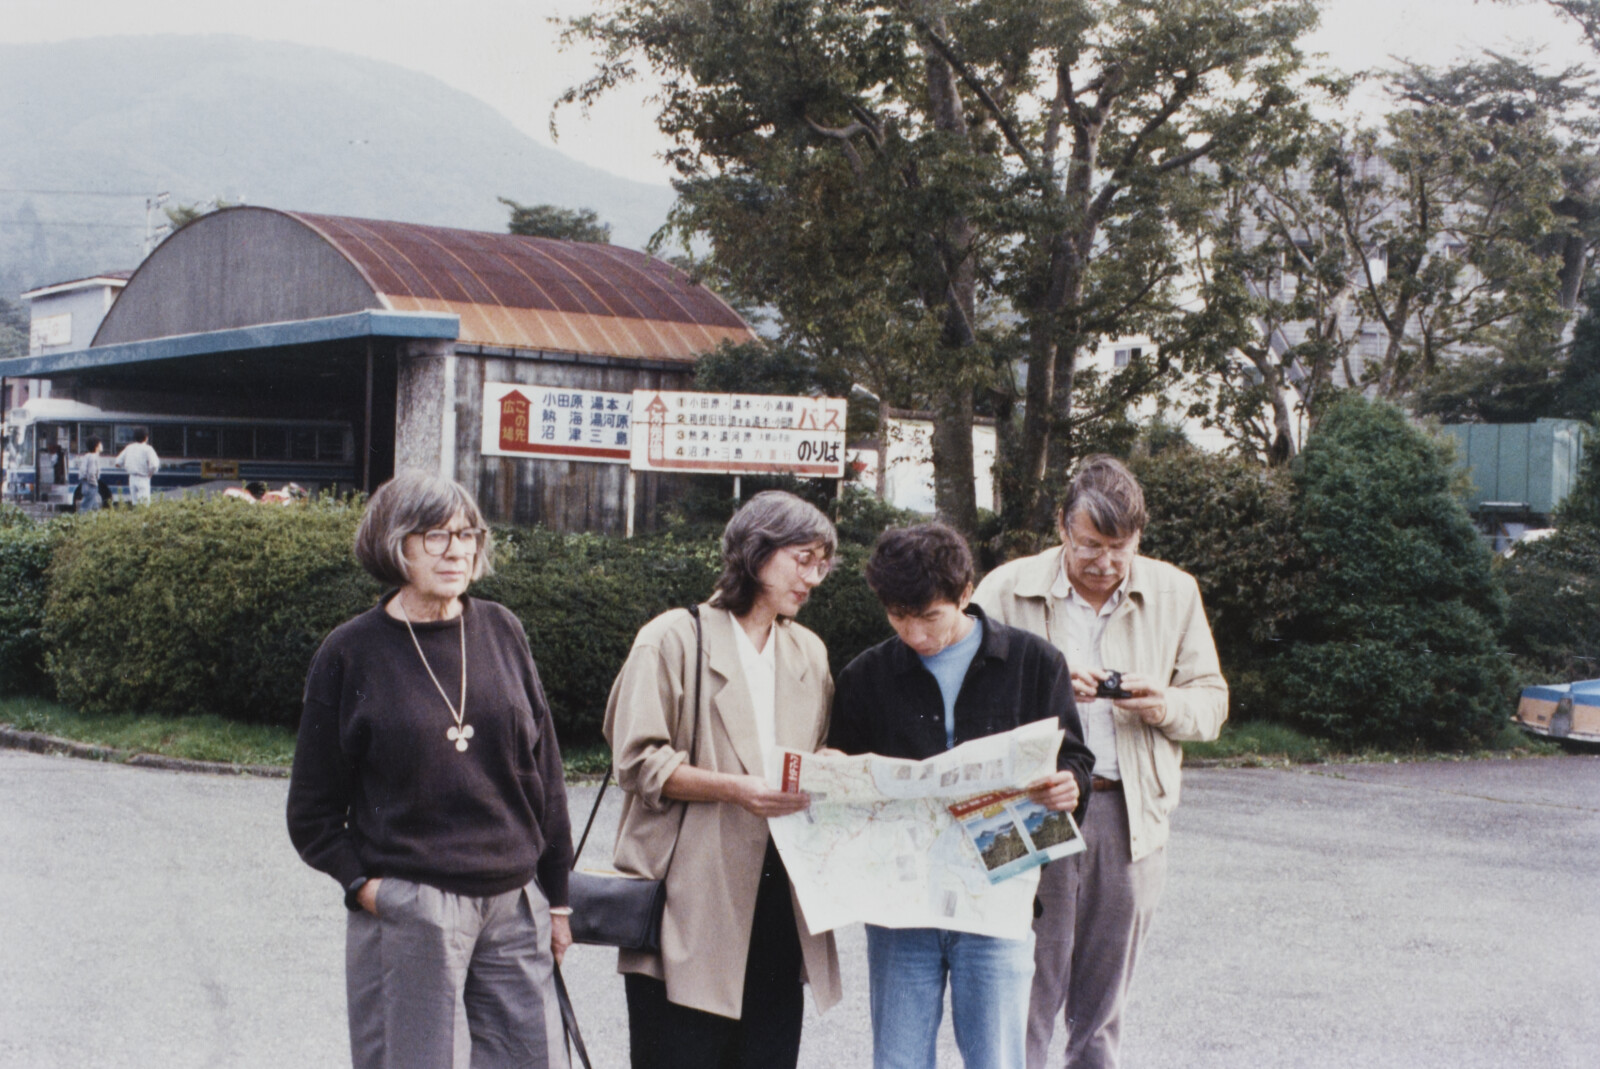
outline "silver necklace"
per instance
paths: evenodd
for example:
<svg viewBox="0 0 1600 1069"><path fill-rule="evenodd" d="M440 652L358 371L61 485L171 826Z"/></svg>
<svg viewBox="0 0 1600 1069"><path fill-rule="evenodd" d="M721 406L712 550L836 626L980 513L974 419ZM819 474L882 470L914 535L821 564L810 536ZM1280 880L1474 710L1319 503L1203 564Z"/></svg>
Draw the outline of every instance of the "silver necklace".
<svg viewBox="0 0 1600 1069"><path fill-rule="evenodd" d="M454 725L447 730L446 736L459 752L468 750L468 740L475 734L472 726L464 723L465 704L467 680L467 668L465 644L465 620L464 607L459 622L461 649L461 684L459 704L452 704L425 656L404 607L402 597L398 594L394 600L400 611L416 650L428 674L453 717Z"/></svg>

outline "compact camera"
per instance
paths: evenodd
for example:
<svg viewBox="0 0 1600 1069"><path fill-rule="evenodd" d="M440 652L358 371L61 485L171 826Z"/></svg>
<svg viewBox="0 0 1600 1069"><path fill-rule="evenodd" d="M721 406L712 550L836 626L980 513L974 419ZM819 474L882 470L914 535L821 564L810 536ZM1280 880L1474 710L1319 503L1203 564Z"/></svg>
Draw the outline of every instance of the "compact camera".
<svg viewBox="0 0 1600 1069"><path fill-rule="evenodd" d="M1134 697L1133 693L1122 687L1122 674L1117 671L1111 671L1107 678L1099 682L1095 694L1096 698L1125 699Z"/></svg>

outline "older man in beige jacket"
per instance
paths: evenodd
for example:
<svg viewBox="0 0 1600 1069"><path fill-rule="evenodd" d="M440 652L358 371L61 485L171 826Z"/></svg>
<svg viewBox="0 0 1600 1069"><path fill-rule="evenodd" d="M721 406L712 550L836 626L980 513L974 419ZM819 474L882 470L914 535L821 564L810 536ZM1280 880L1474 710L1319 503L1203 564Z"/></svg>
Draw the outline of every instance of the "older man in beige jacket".
<svg viewBox="0 0 1600 1069"><path fill-rule="evenodd" d="M1043 635L1063 652L1071 669L1087 745L1096 754L1092 797L1083 831L1089 851L1049 865L1040 884L1027 1046L1027 1069L1043 1069L1057 1015L1063 1011L1068 1036L1065 1063L1071 1069L1115 1069L1119 1060L1121 1013L1140 948L1165 883L1165 852L1169 816L1179 802L1182 741L1214 739L1227 715L1227 692L1196 581L1178 568L1138 555L1139 539L1147 519L1142 490L1129 470L1113 458L1100 456L1085 460L1067 492L1058 517L1063 545L1001 566L985 578L973 598L993 619Z"/></svg>

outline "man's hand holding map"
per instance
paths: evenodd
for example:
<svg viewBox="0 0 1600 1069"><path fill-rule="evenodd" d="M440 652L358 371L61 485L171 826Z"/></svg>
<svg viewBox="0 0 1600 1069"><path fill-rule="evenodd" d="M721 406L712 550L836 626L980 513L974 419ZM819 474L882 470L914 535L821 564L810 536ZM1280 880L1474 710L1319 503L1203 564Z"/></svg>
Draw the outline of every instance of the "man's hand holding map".
<svg viewBox="0 0 1600 1069"><path fill-rule="evenodd" d="M934 927L1012 939L1027 937L1040 863L1084 849L1070 813L1053 813L1028 800L1027 787L1054 772L1063 733L1057 720L1049 719L974 740L922 761L866 755L840 756L776 749L777 787L809 793L812 804L803 812L768 821L811 931L820 932L858 921L894 928Z"/></svg>

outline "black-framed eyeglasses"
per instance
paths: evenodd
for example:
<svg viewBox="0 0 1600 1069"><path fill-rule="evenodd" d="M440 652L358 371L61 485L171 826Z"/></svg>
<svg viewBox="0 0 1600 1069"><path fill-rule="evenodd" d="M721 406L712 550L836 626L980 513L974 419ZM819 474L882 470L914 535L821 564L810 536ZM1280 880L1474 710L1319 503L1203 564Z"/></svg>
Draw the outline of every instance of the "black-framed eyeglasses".
<svg viewBox="0 0 1600 1069"><path fill-rule="evenodd" d="M421 537L424 551L432 556L442 556L449 550L452 539L458 540L467 552L476 553L483 544L487 534L487 528L473 527L456 530L436 529L416 533Z"/></svg>

